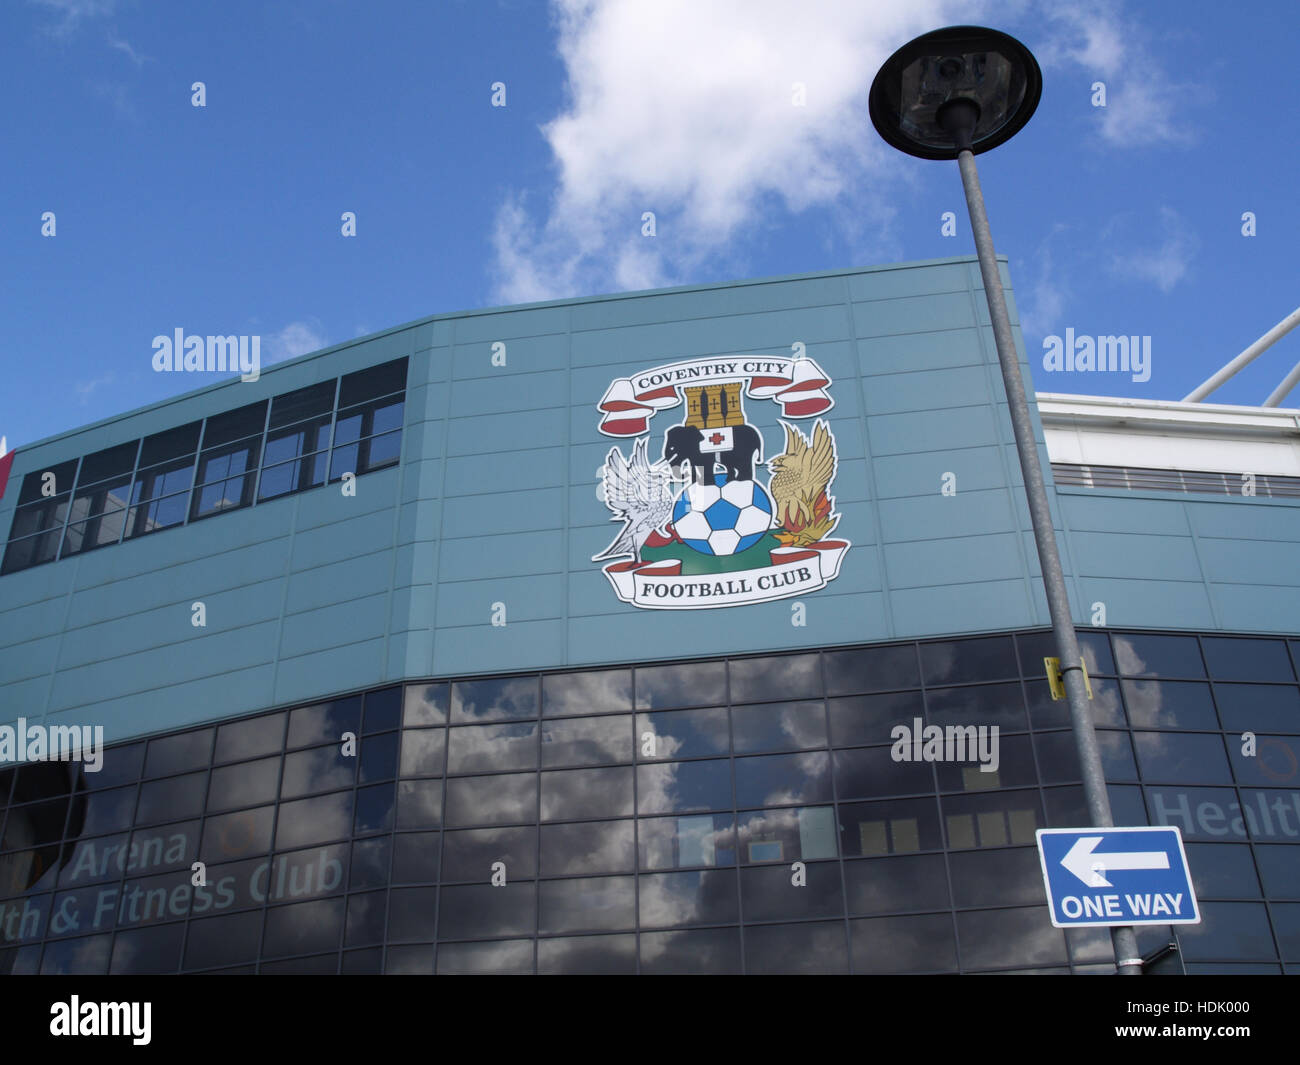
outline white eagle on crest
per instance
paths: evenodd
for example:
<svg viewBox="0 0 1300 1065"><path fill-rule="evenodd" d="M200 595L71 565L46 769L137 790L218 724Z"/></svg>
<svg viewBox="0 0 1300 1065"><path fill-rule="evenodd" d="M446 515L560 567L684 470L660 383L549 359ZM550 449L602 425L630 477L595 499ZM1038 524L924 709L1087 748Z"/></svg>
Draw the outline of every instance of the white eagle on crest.
<svg viewBox="0 0 1300 1065"><path fill-rule="evenodd" d="M626 459L617 447L610 449L602 471L604 497L608 508L614 512L610 520L622 520L625 526L605 551L593 557L593 562L628 554L639 560L641 550L651 533L658 531L665 536L664 528L671 520L676 490L686 479L675 477L671 465L663 461L652 464L648 461L646 437L634 441L631 459Z"/></svg>

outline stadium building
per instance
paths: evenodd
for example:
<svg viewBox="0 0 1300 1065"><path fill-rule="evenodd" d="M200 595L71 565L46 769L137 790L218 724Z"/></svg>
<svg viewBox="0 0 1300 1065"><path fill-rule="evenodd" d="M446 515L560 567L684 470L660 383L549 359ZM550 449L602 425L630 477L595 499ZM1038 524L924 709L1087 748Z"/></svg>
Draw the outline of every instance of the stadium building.
<svg viewBox="0 0 1300 1065"><path fill-rule="evenodd" d="M16 449L0 511L0 971L15 973L197 972L1114 972L1107 931L1056 929L1048 919L1034 830L1088 823L1065 703L1050 699L1043 660L1054 649L978 265L960 258L432 316ZM1300 972L1300 421L1295 410L1038 394L1033 411L1117 823L1180 826L1204 920L1139 930L1148 972ZM962 758L909 758L899 732L933 724L971 740ZM1023 371L1049 385L1037 353Z"/></svg>

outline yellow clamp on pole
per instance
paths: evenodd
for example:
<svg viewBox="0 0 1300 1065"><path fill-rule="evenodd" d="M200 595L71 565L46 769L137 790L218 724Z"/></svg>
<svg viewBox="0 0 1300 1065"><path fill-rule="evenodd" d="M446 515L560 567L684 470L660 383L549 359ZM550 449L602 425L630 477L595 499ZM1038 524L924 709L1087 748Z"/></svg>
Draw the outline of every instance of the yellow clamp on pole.
<svg viewBox="0 0 1300 1065"><path fill-rule="evenodd" d="M1059 659L1055 657L1044 657L1044 662L1051 695L1054 702L1067 698ZM1084 680L1088 698L1093 699L1093 693L1085 664L1081 659L1080 666Z"/></svg>

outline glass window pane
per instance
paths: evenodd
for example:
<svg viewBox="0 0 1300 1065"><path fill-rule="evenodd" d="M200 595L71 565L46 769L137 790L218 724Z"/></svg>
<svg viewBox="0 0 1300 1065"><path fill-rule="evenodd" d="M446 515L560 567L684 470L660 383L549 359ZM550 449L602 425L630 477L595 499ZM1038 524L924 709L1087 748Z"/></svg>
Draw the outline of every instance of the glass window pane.
<svg viewBox="0 0 1300 1065"><path fill-rule="evenodd" d="M917 855L844 862L844 868L849 914L873 914L912 910L947 909L950 905L947 876L943 856L937 855Z"/></svg>
<svg viewBox="0 0 1300 1065"><path fill-rule="evenodd" d="M449 686L444 683L427 685L410 685L405 689L403 715L403 727L409 728L413 727L446 724Z"/></svg>
<svg viewBox="0 0 1300 1065"><path fill-rule="evenodd" d="M635 878L624 876L543 881L539 882L539 931L544 934L551 933L634 928L636 923Z"/></svg>
<svg viewBox="0 0 1300 1065"><path fill-rule="evenodd" d="M1067 960L1064 938L1061 931L1051 925L1046 906L1017 909L976 911L957 914L958 936L961 945L963 970L1063 965Z"/></svg>
<svg viewBox="0 0 1300 1065"><path fill-rule="evenodd" d="M215 811L272 802L275 800L280 774L280 758L275 757L253 762L249 762L213 769L209 786L207 809Z"/></svg>
<svg viewBox="0 0 1300 1065"><path fill-rule="evenodd" d="M726 700L726 662L715 661L650 667L638 667L635 671L636 708L645 710L693 706L713 706L724 704Z"/></svg>
<svg viewBox="0 0 1300 1065"><path fill-rule="evenodd" d="M825 752L810 752L802 754L752 757L737 759L735 763L737 804L741 807L760 806L794 803L812 803L830 801L832 797L829 755Z"/></svg>
<svg viewBox="0 0 1300 1065"><path fill-rule="evenodd" d="M349 889L387 885L389 878L390 858L392 844L390 838L374 838L352 842L351 847L351 867L348 885Z"/></svg>
<svg viewBox="0 0 1300 1065"><path fill-rule="evenodd" d="M1296 679L1284 641L1271 639L1212 637L1202 637L1202 645L1211 677L1222 680L1291 682Z"/></svg>
<svg viewBox="0 0 1300 1065"><path fill-rule="evenodd" d="M541 875L546 876L586 873L602 873L623 872L634 868L634 826L632 820L578 823L541 826Z"/></svg>
<svg viewBox="0 0 1300 1065"><path fill-rule="evenodd" d="M727 759L643 765L637 767L637 813L644 814L722 810L729 809L732 805L730 764Z"/></svg>
<svg viewBox="0 0 1300 1065"><path fill-rule="evenodd" d="M536 922L536 888L533 882L508 882L503 887L492 887L488 883L456 886L445 886L441 888L438 933L439 939L467 939L502 936L534 934Z"/></svg>
<svg viewBox="0 0 1300 1065"><path fill-rule="evenodd" d="M934 798L843 804L839 809L839 820L843 853L847 856L879 856L939 849L942 845L938 809Z"/></svg>
<svg viewBox="0 0 1300 1065"><path fill-rule="evenodd" d="M651 975L691 974L738 974L741 970L739 929L734 928L713 928L642 933L640 937L641 973Z"/></svg>
<svg viewBox="0 0 1300 1065"><path fill-rule="evenodd" d="M181 819L195 816L202 812L207 789L207 770L191 774L143 783L136 815L136 824L147 824L159 821Z"/></svg>
<svg viewBox="0 0 1300 1065"><path fill-rule="evenodd" d="M1048 683L1045 678L1040 680L1030 680L1025 683L1025 694L1032 726L1037 729L1064 728L1070 727L1069 703L1066 699L1052 700ZM1094 723L1098 727L1124 727L1126 723L1118 681L1106 678L1090 678L1094 697L1088 701Z"/></svg>
<svg viewBox="0 0 1300 1065"><path fill-rule="evenodd" d="M1271 960L1276 958L1276 951L1264 904L1233 902L1206 902L1199 906L1202 922L1196 925L1180 925L1176 932L1183 957L1190 962L1206 960Z"/></svg>
<svg viewBox="0 0 1300 1065"><path fill-rule="evenodd" d="M730 684L730 698L733 703L766 700L794 700L820 697L822 693L821 666L818 654L813 653L745 659L734 659L729 662Z"/></svg>
<svg viewBox="0 0 1300 1065"><path fill-rule="evenodd" d="M285 715L280 713L261 716L220 726L217 730L215 761L219 763L253 758L262 755L277 753L281 750L284 738Z"/></svg>
<svg viewBox="0 0 1300 1065"><path fill-rule="evenodd" d="M442 863L444 881L468 881L488 884L492 875L492 865L498 862L505 863L507 882L536 876L538 835L536 827L482 829L444 833Z"/></svg>
<svg viewBox="0 0 1300 1065"><path fill-rule="evenodd" d="M636 714L637 744L641 760L683 758L729 753L729 744L727 711L724 706L706 709Z"/></svg>
<svg viewBox="0 0 1300 1065"><path fill-rule="evenodd" d="M198 445L202 422L196 421L143 438L138 464L143 468L148 467L187 456L193 457Z"/></svg>
<svg viewBox="0 0 1300 1065"><path fill-rule="evenodd" d="M227 444L250 437L260 437L264 430L267 412L267 401L263 400L231 411L208 417L203 436L203 446L204 450Z"/></svg>
<svg viewBox="0 0 1300 1065"><path fill-rule="evenodd" d="M538 714L538 678L534 676L456 683L452 685L451 718L453 723L467 723L535 718Z"/></svg>
<svg viewBox="0 0 1300 1065"><path fill-rule="evenodd" d="M1019 668L1011 636L994 636L919 644L922 675L927 686L994 680L1019 676Z"/></svg>
<svg viewBox="0 0 1300 1065"><path fill-rule="evenodd" d="M262 957L310 953L320 951L337 950L340 942L343 917L343 899L337 898L273 907L267 911Z"/></svg>
<svg viewBox="0 0 1300 1065"><path fill-rule="evenodd" d="M376 832L386 832L392 830L396 788L393 781L369 787L359 788L356 793L354 834L359 835Z"/></svg>
<svg viewBox="0 0 1300 1065"><path fill-rule="evenodd" d="M335 394L335 381L326 381L273 397L269 424L272 429L297 423L322 414L328 419L334 406Z"/></svg>
<svg viewBox="0 0 1300 1065"><path fill-rule="evenodd" d="M183 963L186 969L199 969L255 961L259 951L263 918L261 910L202 919L189 922Z"/></svg>
<svg viewBox="0 0 1300 1065"><path fill-rule="evenodd" d="M1265 891L1269 898L1283 898L1300 899L1300 847L1288 845L1273 845L1259 844L1253 849Z"/></svg>
<svg viewBox="0 0 1300 1065"><path fill-rule="evenodd" d="M859 919L850 922L854 973L952 972L958 969L952 919L947 913L930 915Z"/></svg>
<svg viewBox="0 0 1300 1065"><path fill-rule="evenodd" d="M346 946L355 946L381 942L384 937L384 929L387 910L387 898L385 892L369 892L348 897L345 934L344 941Z"/></svg>
<svg viewBox="0 0 1300 1065"><path fill-rule="evenodd" d="M837 856L836 836L837 832L834 810L830 806L748 812L739 816L740 861L745 864L752 864L833 858Z"/></svg>
<svg viewBox="0 0 1300 1065"><path fill-rule="evenodd" d="M1045 905L1046 901L1037 847L1026 847L978 851L954 852L949 859L955 905L960 908L1016 904L1031 905Z"/></svg>
<svg viewBox="0 0 1300 1065"><path fill-rule="evenodd" d="M281 794L283 798L297 797L306 794L348 787L354 783L358 761L354 755L344 754L341 747L331 745L288 754L285 758Z"/></svg>
<svg viewBox="0 0 1300 1065"><path fill-rule="evenodd" d="M1208 684L1199 683L1159 681L1125 681L1121 682L1130 721L1134 727L1218 729L1218 725Z"/></svg>
<svg viewBox="0 0 1300 1065"><path fill-rule="evenodd" d="M944 760L934 764L941 791L974 791L1008 787L1031 786L1038 782L1029 736L1000 736L974 725L960 726L949 725L944 729L943 746ZM907 754L915 754L915 744L900 743ZM959 760L947 761L949 754Z"/></svg>
<svg viewBox="0 0 1300 1065"><path fill-rule="evenodd" d="M738 917L738 900L735 870L704 870L641 876L639 887L639 909L641 926L647 928L663 928L694 924L717 924L736 921Z"/></svg>
<svg viewBox="0 0 1300 1065"><path fill-rule="evenodd" d="M537 778L534 773L462 778L447 781L447 819L449 825L462 826L481 824L535 822L537 817ZM426 782L403 782L402 787L406 788Z"/></svg>
<svg viewBox="0 0 1300 1065"><path fill-rule="evenodd" d="M398 802L396 824L397 829L422 828L436 828L441 826L443 809L443 787L442 780L427 780L400 781L398 785Z"/></svg>
<svg viewBox="0 0 1300 1065"><path fill-rule="evenodd" d="M382 434L363 441L359 450L358 472L369 472L397 462L400 456L401 431ZM400 404L398 410L398 419L400 423Z"/></svg>
<svg viewBox="0 0 1300 1065"><path fill-rule="evenodd" d="M365 694L364 733L369 734L396 729L401 726L403 691L401 687L395 686L387 688L369 691Z"/></svg>
<svg viewBox="0 0 1300 1065"><path fill-rule="evenodd" d="M807 863L805 870L806 882L803 887L793 886L789 865L744 867L740 869L742 905L746 921L840 916L844 913L843 892L838 862Z"/></svg>
<svg viewBox="0 0 1300 1065"><path fill-rule="evenodd" d="M1132 735L1143 780L1155 783L1229 784L1232 779L1225 756L1223 741L1219 735L1179 734L1167 732L1136 732Z"/></svg>
<svg viewBox="0 0 1300 1065"><path fill-rule="evenodd" d="M1186 843L1185 849L1197 899L1259 897L1260 886L1250 848L1244 844L1204 843Z"/></svg>
<svg viewBox="0 0 1300 1065"><path fill-rule="evenodd" d="M875 745L890 742L892 729L897 725L906 724L910 729L914 719L924 715L924 705L921 691L915 691L828 699L832 742L837 746Z"/></svg>
<svg viewBox="0 0 1300 1065"><path fill-rule="evenodd" d="M205 862L223 861L269 852L271 848L271 831L274 807L266 806L255 809L208 817L204 823L202 857Z"/></svg>
<svg viewBox="0 0 1300 1065"><path fill-rule="evenodd" d="M733 708L732 719L734 750L736 754L766 751L800 750L827 746L826 708L820 699L815 701L776 703L753 706L738 706Z"/></svg>
<svg viewBox="0 0 1300 1065"><path fill-rule="evenodd" d="M422 776L441 776L444 770L445 756L445 729L408 729L402 732L400 774L405 777Z"/></svg>
<svg viewBox="0 0 1300 1065"><path fill-rule="evenodd" d="M340 408L405 390L408 360L404 357L345 375L340 382L339 399Z"/></svg>
<svg viewBox="0 0 1300 1065"><path fill-rule="evenodd" d="M911 794L933 793L935 786L932 765L922 762L900 762L893 759L890 746L835 751L834 755L835 780L839 799L854 798L869 798Z"/></svg>
<svg viewBox="0 0 1300 1065"><path fill-rule="evenodd" d="M845 973L849 970L843 920L827 922L755 926L744 929L746 971L751 974L822 973Z"/></svg>
<svg viewBox="0 0 1300 1065"><path fill-rule="evenodd" d="M111 935L100 935L47 944L43 953L40 971L42 975L94 975L107 973L109 964Z"/></svg>
<svg viewBox="0 0 1300 1065"><path fill-rule="evenodd" d="M543 767L629 762L633 760L633 734L631 717L621 716L570 718L544 720L541 730L541 757Z"/></svg>
<svg viewBox="0 0 1300 1065"><path fill-rule="evenodd" d="M1037 791L1027 790L985 794L967 794L941 797L944 824L950 849L978 848L1036 844L1036 830L1042 826Z"/></svg>
<svg viewBox="0 0 1300 1065"><path fill-rule="evenodd" d="M565 820L588 819L596 815L611 817L627 816L633 813L633 790L632 767L623 767L543 772L541 783L541 820Z"/></svg>
<svg viewBox="0 0 1300 1065"><path fill-rule="evenodd" d="M389 779L397 775L397 759L398 733L383 733L365 736L360 745L358 782L365 783Z"/></svg>
<svg viewBox="0 0 1300 1065"><path fill-rule="evenodd" d="M1227 737L1227 745L1234 775L1239 783L1259 787L1300 787L1300 738L1257 734L1254 740L1253 754L1243 754L1244 744L1240 737Z"/></svg>
<svg viewBox="0 0 1300 1065"><path fill-rule="evenodd" d="M1022 671L1026 677L1044 674L1043 658L1048 657L1058 657L1054 634L1050 631L1017 634L1016 639L1019 648ZM1090 677L1094 678L1099 674L1115 674L1115 665L1107 633L1082 629L1076 633L1085 666Z"/></svg>
<svg viewBox="0 0 1300 1065"><path fill-rule="evenodd" d="M827 652L823 653L827 695L833 695L886 691L920 687L920 675L915 644L908 644Z"/></svg>
<svg viewBox="0 0 1300 1065"><path fill-rule="evenodd" d="M682 867L728 865L735 863L734 834L730 814L705 814L643 819L638 824L639 861L641 869L673 869Z"/></svg>
<svg viewBox="0 0 1300 1065"><path fill-rule="evenodd" d="M498 771L536 768L538 764L538 731L536 722L528 723L457 727L450 730L450 744L448 758L448 772L454 774L481 771Z"/></svg>
<svg viewBox="0 0 1300 1065"><path fill-rule="evenodd" d="M276 847L294 847L350 837L353 820L353 793L348 791L302 800L280 803L276 839Z"/></svg>
<svg viewBox="0 0 1300 1065"><path fill-rule="evenodd" d="M1113 633L1112 635L1119 672L1125 676L1172 677L1200 678L1206 675L1195 637L1189 636Z"/></svg>
<svg viewBox="0 0 1300 1065"><path fill-rule="evenodd" d="M288 746L292 748L324 743L341 744L344 732L360 733L362 699L357 695L294 710L290 715Z"/></svg>
<svg viewBox="0 0 1300 1065"><path fill-rule="evenodd" d="M1257 731L1263 729L1274 731L1295 733L1300 732L1300 689L1293 685L1276 685L1215 683L1213 690L1223 728L1232 731Z"/></svg>
<svg viewBox="0 0 1300 1065"><path fill-rule="evenodd" d="M636 937L630 934L586 936L572 938L543 939L538 942L538 972L542 974L630 974L636 971Z"/></svg>
<svg viewBox="0 0 1300 1065"><path fill-rule="evenodd" d="M208 764L212 748L213 730L209 728L156 739L149 741L144 776L149 777L168 775L192 770Z"/></svg>
<svg viewBox="0 0 1300 1065"><path fill-rule="evenodd" d="M432 887L396 888L391 889L388 910L388 937L390 941L432 940L435 936L438 890Z"/></svg>
<svg viewBox="0 0 1300 1065"><path fill-rule="evenodd" d="M179 968L181 956L181 947L185 926L182 922L166 925L119 932L115 936L109 970L109 974L158 974L175 973Z"/></svg>
<svg viewBox="0 0 1300 1065"><path fill-rule="evenodd" d="M542 680L543 716L628 711L632 709L632 685L630 669L611 670L545 675Z"/></svg>
<svg viewBox="0 0 1300 1065"><path fill-rule="evenodd" d="M1002 732L1027 730L1027 723L1025 706L1021 685L1013 683L929 690L925 696L928 709L926 724L953 725L965 725L971 723L998 725Z"/></svg>
<svg viewBox="0 0 1300 1065"><path fill-rule="evenodd" d="M437 971L439 975L468 974L482 973L491 974L524 974L533 972L534 945L532 939L469 943L449 943L440 945L437 953Z"/></svg>

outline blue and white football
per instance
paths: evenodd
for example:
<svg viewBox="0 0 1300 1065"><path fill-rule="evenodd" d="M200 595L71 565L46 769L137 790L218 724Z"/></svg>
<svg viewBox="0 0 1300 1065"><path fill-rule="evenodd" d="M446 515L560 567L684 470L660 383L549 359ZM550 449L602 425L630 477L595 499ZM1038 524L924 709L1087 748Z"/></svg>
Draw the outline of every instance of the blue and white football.
<svg viewBox="0 0 1300 1065"><path fill-rule="evenodd" d="M715 556L728 556L742 552L755 545L772 525L773 504L762 484L747 480L725 481L725 475L718 475L723 484L710 486L691 483L678 497L673 507L673 523L678 537L686 544L700 553Z"/></svg>

